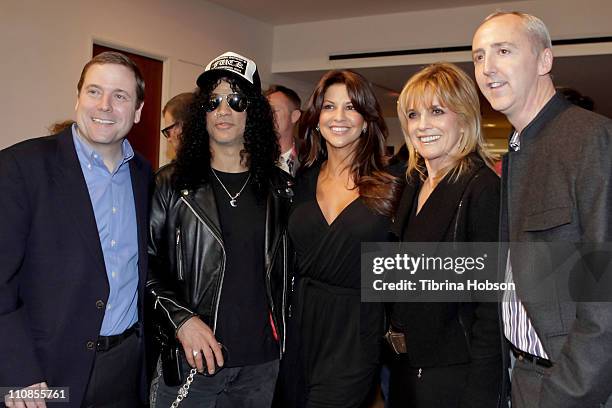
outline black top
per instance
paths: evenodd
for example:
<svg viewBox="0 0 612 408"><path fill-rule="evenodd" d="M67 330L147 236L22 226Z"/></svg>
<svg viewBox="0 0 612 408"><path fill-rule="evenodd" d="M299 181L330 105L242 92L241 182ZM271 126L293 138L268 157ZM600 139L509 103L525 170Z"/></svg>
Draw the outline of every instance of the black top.
<svg viewBox="0 0 612 408"><path fill-rule="evenodd" d="M403 191L396 213L395 221L392 227L392 232L395 236L403 241L412 242L494 242L498 240L499 201L500 181L498 176L490 169L484 163L475 153L469 156L472 164L468 171L455 180L449 175L443 178L432 192L419 213L414 219L410 220L411 213L422 184L416 175L410 178ZM413 223L409 229L407 225L409 221Z"/></svg>
<svg viewBox="0 0 612 408"><path fill-rule="evenodd" d="M293 210L289 219L289 233L296 251L298 269L300 274L335 286L357 289L361 289L360 268L361 242L383 242L388 240L390 223L389 218L373 213L360 197L351 202L336 218L332 223L328 224L316 200L316 186L319 168L312 168L303 177L297 187Z"/></svg>
<svg viewBox="0 0 612 408"><path fill-rule="evenodd" d="M211 178L218 210L226 256L226 263L220 298L216 337L227 348L229 357L225 365L230 367L259 364L278 358L278 345L273 336L266 299L264 261L265 208L265 202L257 202L251 180L236 200L236 208L230 204L230 198L216 178L211 173ZM249 173L226 173L215 170L219 178L232 195L236 194L246 182Z"/></svg>
<svg viewBox="0 0 612 408"><path fill-rule="evenodd" d="M416 230L417 218L422 212L417 213L418 209L418 204L420 192L420 188L414 196L412 206L406 227L404 229L404 233L400 240L405 241L411 241L408 232ZM423 207L425 207L429 201L428 199L424 204Z"/></svg>

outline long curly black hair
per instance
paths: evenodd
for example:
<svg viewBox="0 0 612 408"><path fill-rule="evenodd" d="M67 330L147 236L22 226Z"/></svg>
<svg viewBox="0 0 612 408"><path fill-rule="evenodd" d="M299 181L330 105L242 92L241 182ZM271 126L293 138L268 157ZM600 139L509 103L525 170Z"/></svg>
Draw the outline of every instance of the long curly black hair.
<svg viewBox="0 0 612 408"><path fill-rule="evenodd" d="M273 114L266 98L259 92L252 90L245 86L241 87L239 81L231 76L222 76L208 82L203 87L196 89L194 99L188 109L187 120L183 126L183 131L181 145L177 153L176 168L174 175L174 185L177 190L187 189L192 190L210 182L210 171L211 153L209 145L209 135L206 128L206 103L210 98L211 93L221 81L226 81L234 92L245 94L249 99L244 137L244 149L241 153L242 158L249 169L257 200L263 200L267 196L269 179L274 169L280 154L280 150L276 135Z"/></svg>

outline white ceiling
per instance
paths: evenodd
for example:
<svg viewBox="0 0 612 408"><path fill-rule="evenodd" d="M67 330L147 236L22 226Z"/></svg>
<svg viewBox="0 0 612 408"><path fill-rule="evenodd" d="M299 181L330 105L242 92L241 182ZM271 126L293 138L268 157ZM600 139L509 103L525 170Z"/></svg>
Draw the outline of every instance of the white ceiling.
<svg viewBox="0 0 612 408"><path fill-rule="evenodd" d="M317 21L422 10L447 8L499 3L499 0L314 0L208 0L247 16L275 25L291 24L302 22ZM555 85L574 88L584 95L591 97L595 102L595 111L612 118L612 83L609 79L612 68L612 55L595 55L593 56L561 57L555 59L553 73ZM396 66L394 67L376 67L354 69L368 78L375 86L378 96L386 116L396 116L395 110L397 97L407 79L418 70L421 66ZM281 73L275 74L275 79L281 79L285 75L314 85L325 71L305 71L303 72ZM502 124L505 120L503 116L493 111L485 100L482 107L484 123ZM457 64L473 77L473 70L471 62Z"/></svg>
<svg viewBox="0 0 612 408"><path fill-rule="evenodd" d="M221 6L270 24L278 25L365 16L406 12L421 10L450 8L477 5L499 3L501 0L331 0L208 0Z"/></svg>

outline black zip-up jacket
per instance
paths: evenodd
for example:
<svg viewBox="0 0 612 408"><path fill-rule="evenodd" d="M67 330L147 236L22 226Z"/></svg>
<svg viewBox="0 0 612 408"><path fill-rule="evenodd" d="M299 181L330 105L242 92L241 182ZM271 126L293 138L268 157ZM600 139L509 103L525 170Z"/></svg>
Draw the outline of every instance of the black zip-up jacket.
<svg viewBox="0 0 612 408"><path fill-rule="evenodd" d="M501 391L503 371L500 345L502 341L496 303L440 303L396 303L391 307L390 320L395 329L405 333L408 350L405 363L415 368L449 366L454 364L469 363L468 381L460 400L460 407L477 407L490 408L502 405ZM495 242L498 238L500 183L499 177L473 152L470 156L472 167L452 183L449 174L439 183L421 210L412 230L406 231L406 226L414 209L413 205L422 185L418 177L407 183L398 207L392 232L399 240L409 242Z"/></svg>
<svg viewBox="0 0 612 408"><path fill-rule="evenodd" d="M171 184L175 166L171 164L159 170L155 178L155 188L151 205L148 252L149 258L149 276L147 282L147 294L156 316L166 330L174 335L184 322L196 314L215 332L226 261L226 256L213 189L210 184L205 184L194 190L177 191ZM293 179L281 170L275 168L270 181L270 191L267 199L265 235L265 274L267 299L275 327L279 335L281 355L285 347L285 327L287 299L287 279L291 253L288 247L287 220L293 193Z"/></svg>

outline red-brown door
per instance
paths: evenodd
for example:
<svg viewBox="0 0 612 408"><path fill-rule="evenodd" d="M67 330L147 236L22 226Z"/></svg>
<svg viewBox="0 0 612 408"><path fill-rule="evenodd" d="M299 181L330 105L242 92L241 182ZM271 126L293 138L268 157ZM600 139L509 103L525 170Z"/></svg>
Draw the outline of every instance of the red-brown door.
<svg viewBox="0 0 612 408"><path fill-rule="evenodd" d="M158 169L161 100L163 65L162 61L120 50L96 44L93 44L93 56L105 51L116 51L126 55L134 61L140 69L145 81L145 102L142 113L140 122L133 126L128 135L128 139L133 148L147 158L150 162L154 169Z"/></svg>

